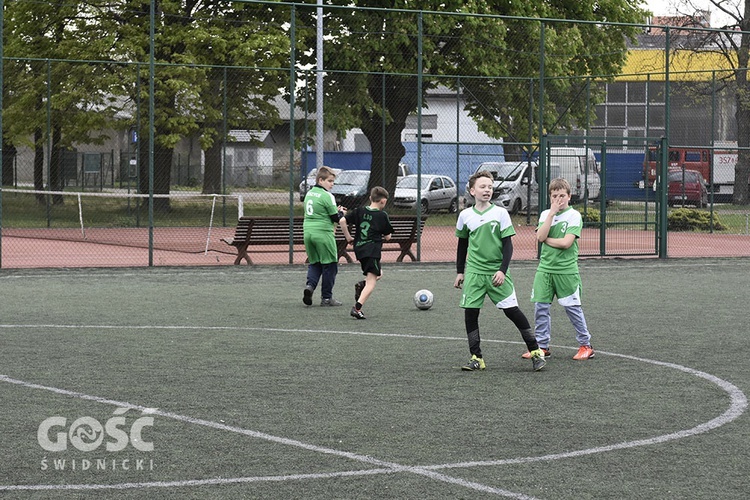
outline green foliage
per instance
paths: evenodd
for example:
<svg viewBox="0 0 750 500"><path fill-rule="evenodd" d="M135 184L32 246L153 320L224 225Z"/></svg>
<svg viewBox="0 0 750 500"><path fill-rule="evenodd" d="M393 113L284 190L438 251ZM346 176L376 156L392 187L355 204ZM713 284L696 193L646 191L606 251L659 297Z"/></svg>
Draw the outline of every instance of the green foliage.
<svg viewBox="0 0 750 500"><path fill-rule="evenodd" d="M601 221L601 215L599 210L592 208L587 208L586 211L580 210L584 224L589 225L594 225L598 226Z"/></svg>
<svg viewBox="0 0 750 500"><path fill-rule="evenodd" d="M673 231L685 231L708 230L712 229L717 230L723 230L727 228L719 219L717 214L702 210L683 208L679 208L668 213L668 230ZM713 214L713 221L710 219Z"/></svg>

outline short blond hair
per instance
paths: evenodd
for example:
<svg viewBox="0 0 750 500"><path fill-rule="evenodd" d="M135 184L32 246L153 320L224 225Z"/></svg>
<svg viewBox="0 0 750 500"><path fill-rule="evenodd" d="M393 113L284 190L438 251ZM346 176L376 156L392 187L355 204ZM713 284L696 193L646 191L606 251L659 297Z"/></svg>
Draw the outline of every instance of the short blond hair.
<svg viewBox="0 0 750 500"><path fill-rule="evenodd" d="M551 195L552 191L560 190L565 190L569 195L571 192L571 187L568 181L564 178L557 178L550 181L549 188L549 192Z"/></svg>
<svg viewBox="0 0 750 500"><path fill-rule="evenodd" d="M325 166L321 166L318 170L316 176L316 184L323 180L325 180L331 177L336 177L335 172L329 167Z"/></svg>

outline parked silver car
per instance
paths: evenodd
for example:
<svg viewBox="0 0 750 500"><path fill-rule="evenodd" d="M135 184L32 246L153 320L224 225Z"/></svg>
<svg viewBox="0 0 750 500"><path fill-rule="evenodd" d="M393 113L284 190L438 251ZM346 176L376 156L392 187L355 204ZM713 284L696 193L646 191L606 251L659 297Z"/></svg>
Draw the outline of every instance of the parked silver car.
<svg viewBox="0 0 750 500"><path fill-rule="evenodd" d="M331 191L335 198L337 205L342 205L349 209L364 205L368 200L369 193L368 189L368 185L370 174L370 170L342 170L337 176Z"/></svg>
<svg viewBox="0 0 750 500"><path fill-rule="evenodd" d="M458 212L458 202L457 187L455 183L450 177L439 175L426 174L421 176L421 189L420 196L422 213L444 209L451 213ZM418 179L417 175L413 174L403 177L398 180L393 198L393 206L403 208L416 208Z"/></svg>

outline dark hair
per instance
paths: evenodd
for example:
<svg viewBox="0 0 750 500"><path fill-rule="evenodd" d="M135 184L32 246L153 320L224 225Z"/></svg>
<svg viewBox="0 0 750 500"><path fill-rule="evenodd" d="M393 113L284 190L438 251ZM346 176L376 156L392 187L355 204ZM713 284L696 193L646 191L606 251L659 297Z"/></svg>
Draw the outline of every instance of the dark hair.
<svg viewBox="0 0 750 500"><path fill-rule="evenodd" d="M375 203L379 202L384 199L388 199L389 195L388 191L384 188L380 186L376 186L371 189L370 194L370 200Z"/></svg>

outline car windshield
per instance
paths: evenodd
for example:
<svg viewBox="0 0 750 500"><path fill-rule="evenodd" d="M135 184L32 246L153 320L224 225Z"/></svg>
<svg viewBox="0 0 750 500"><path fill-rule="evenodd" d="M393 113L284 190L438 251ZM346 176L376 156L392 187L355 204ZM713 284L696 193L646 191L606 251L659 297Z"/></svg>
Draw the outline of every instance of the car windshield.
<svg viewBox="0 0 750 500"><path fill-rule="evenodd" d="M401 178L398 182L397 182L396 188L413 189L417 189L417 176L410 176L412 175ZM421 181L421 190L427 190L429 186L432 179L432 177L422 176Z"/></svg>
<svg viewBox="0 0 750 500"><path fill-rule="evenodd" d="M369 172L355 171L348 171L344 170L337 176L335 180L335 184L342 185L358 185L367 184L369 177Z"/></svg>
<svg viewBox="0 0 750 500"><path fill-rule="evenodd" d="M698 173L693 171L684 171L684 179L686 183L695 183L700 182ZM668 177L668 182L682 182L683 178L683 171L675 171L669 172Z"/></svg>
<svg viewBox="0 0 750 500"><path fill-rule="evenodd" d="M521 164L512 163L512 164L501 165L493 166L488 169L492 174L495 180L500 181L513 181L517 179L521 172Z"/></svg>

